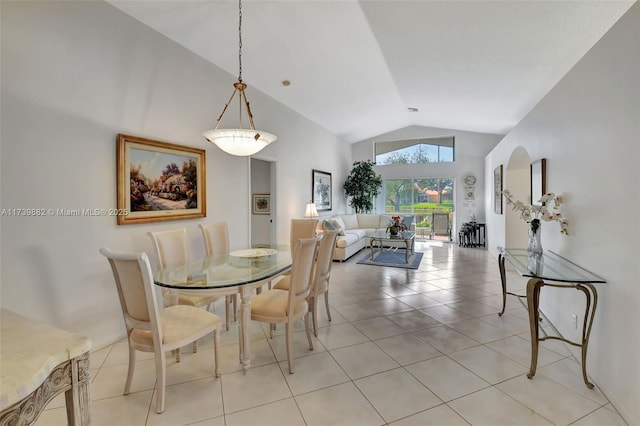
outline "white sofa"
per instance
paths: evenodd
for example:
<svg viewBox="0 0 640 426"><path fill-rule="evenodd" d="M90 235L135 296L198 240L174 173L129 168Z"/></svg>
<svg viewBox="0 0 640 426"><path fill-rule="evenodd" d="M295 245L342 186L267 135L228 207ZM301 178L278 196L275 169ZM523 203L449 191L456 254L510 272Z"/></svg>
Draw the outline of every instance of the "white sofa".
<svg viewBox="0 0 640 426"><path fill-rule="evenodd" d="M385 230L390 225L392 214L342 214L324 218L342 231L338 236L336 242L336 246L333 259L340 261L346 260L367 246L368 241L365 237L368 232L379 230ZM407 229L411 229L414 215L400 215Z"/></svg>

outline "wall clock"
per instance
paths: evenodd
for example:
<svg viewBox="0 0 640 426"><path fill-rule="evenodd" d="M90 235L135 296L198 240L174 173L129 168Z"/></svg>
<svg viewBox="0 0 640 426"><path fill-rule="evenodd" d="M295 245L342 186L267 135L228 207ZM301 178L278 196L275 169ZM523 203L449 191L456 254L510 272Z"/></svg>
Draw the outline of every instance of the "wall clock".
<svg viewBox="0 0 640 426"><path fill-rule="evenodd" d="M476 182L476 177L472 175L468 175L464 178L464 182L466 186L474 186Z"/></svg>

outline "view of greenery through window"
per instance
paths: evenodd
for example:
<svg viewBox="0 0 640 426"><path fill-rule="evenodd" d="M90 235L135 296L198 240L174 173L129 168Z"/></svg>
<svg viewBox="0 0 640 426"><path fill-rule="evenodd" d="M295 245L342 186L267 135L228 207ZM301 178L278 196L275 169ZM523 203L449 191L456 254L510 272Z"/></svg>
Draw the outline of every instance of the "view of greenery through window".
<svg viewBox="0 0 640 426"><path fill-rule="evenodd" d="M449 213L449 224L452 224L453 198L453 191L454 183L452 178L432 178L428 179L396 179L384 181L385 213L415 214L414 224L418 239L429 235L432 224L433 213ZM441 162L454 162L455 137L434 138L375 142L376 165L409 164L419 164Z"/></svg>
<svg viewBox="0 0 640 426"><path fill-rule="evenodd" d="M375 145L376 155L376 165L401 164L414 164L440 162L454 162L454 138L435 138L433 139L422 139L403 141L377 142Z"/></svg>
<svg viewBox="0 0 640 426"><path fill-rule="evenodd" d="M418 237L427 237L432 224L432 213L449 213L449 223L452 223L453 199L453 178L433 178L431 179L396 179L384 181L385 213L402 213L415 215L414 223Z"/></svg>

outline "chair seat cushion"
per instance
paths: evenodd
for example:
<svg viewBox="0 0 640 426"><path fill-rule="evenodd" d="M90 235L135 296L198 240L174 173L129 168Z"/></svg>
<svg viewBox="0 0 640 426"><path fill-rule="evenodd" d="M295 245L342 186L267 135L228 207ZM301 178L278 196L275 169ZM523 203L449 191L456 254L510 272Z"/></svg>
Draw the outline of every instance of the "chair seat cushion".
<svg viewBox="0 0 640 426"><path fill-rule="evenodd" d="M273 289L284 290L288 291L290 287L290 276L285 276L281 278L273 287Z"/></svg>
<svg viewBox="0 0 640 426"><path fill-rule="evenodd" d="M180 294L178 296L178 304L191 306L200 307L214 303L218 298L214 296L191 296Z"/></svg>
<svg viewBox="0 0 640 426"><path fill-rule="evenodd" d="M251 299L251 315L257 317L279 319L285 320L287 317L287 309L289 292L284 290L276 289L271 289L273 290L264 291ZM294 307L294 316L307 311L308 307L307 301L302 298Z"/></svg>
<svg viewBox="0 0 640 426"><path fill-rule="evenodd" d="M163 344L170 344L181 340L188 336L201 333L206 334L208 330L220 326L222 320L217 316L203 309L182 305L176 305L161 310L160 314L163 336ZM152 346L153 342L152 334L151 330L134 329L131 334L131 339L139 345Z"/></svg>

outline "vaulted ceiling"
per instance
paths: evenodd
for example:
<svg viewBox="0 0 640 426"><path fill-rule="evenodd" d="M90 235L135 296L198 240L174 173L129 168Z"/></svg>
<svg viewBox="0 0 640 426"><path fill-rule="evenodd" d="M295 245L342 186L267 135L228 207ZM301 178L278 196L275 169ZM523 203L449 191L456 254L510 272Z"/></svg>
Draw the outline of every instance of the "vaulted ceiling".
<svg viewBox="0 0 640 426"><path fill-rule="evenodd" d="M243 79L249 86L248 92L258 89L303 115L349 142L353 142L412 125L504 134L520 121L632 5L634 1L534 0L515 1L453 0L361 0L244 0L242 4L243 22ZM233 0L190 1L186 0L108 0L111 4L235 76L238 72L238 3ZM288 87L281 84L285 80L292 82ZM253 110L258 120L261 112Z"/></svg>

